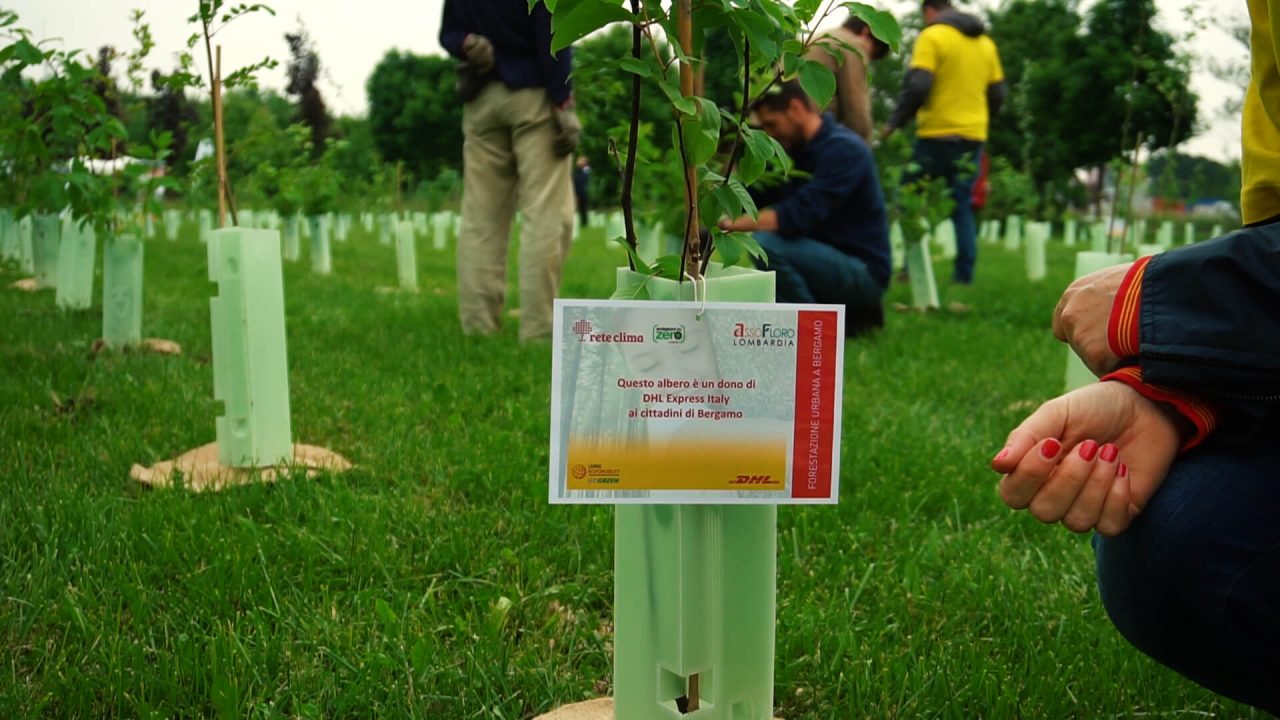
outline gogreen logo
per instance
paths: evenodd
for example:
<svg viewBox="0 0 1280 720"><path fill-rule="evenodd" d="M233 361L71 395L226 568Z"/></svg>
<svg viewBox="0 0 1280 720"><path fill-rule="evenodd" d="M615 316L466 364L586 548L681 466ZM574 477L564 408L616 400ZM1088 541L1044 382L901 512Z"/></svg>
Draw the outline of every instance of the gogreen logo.
<svg viewBox="0 0 1280 720"><path fill-rule="evenodd" d="M582 480L587 474L587 468L581 464L575 464L571 470L572 475L575 479Z"/></svg>
<svg viewBox="0 0 1280 720"><path fill-rule="evenodd" d="M684 342L685 338L685 330L684 326L654 326L653 331L653 340L656 342L663 342L673 344L679 344Z"/></svg>

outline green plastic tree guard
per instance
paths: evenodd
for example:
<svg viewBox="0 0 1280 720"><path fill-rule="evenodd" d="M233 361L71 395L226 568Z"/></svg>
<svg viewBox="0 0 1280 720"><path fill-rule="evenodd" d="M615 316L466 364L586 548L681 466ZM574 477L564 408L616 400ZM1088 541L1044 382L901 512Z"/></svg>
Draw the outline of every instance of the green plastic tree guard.
<svg viewBox="0 0 1280 720"><path fill-rule="evenodd" d="M1133 261L1133 255L1123 255L1100 252L1081 252L1076 255L1075 278L1077 279L1099 270L1116 265ZM1067 358L1065 380L1065 393L1095 382L1096 378L1070 347L1066 349Z"/></svg>
<svg viewBox="0 0 1280 720"><path fill-rule="evenodd" d="M62 226L61 218L55 214L35 215L32 222L32 251L33 271L38 288L55 288Z"/></svg>
<svg viewBox="0 0 1280 720"><path fill-rule="evenodd" d="M1143 244L1139 244L1136 249L1137 257L1143 257L1151 255L1156 255L1162 253L1165 249L1162 245L1155 243L1145 243Z"/></svg>
<svg viewBox="0 0 1280 720"><path fill-rule="evenodd" d="M1046 275L1046 265L1045 252L1048 230L1048 223L1028 223L1026 237L1026 250L1025 257L1027 277L1030 281L1039 281L1044 279Z"/></svg>
<svg viewBox="0 0 1280 720"><path fill-rule="evenodd" d="M441 211L432 215L431 222L431 230L433 249L438 250L444 250L447 246L452 226L452 218L450 213Z"/></svg>
<svg viewBox="0 0 1280 720"><path fill-rule="evenodd" d="M91 308L94 283L94 273L96 258L96 235L92 224L78 225L74 223L69 223L64 226L59 253L58 274L56 286L56 302L59 308L72 310Z"/></svg>
<svg viewBox="0 0 1280 720"><path fill-rule="evenodd" d="M955 226L953 222L949 219L945 219L937 225L935 232L935 239L943 254L943 258L947 260L954 260L957 253L957 248Z"/></svg>
<svg viewBox="0 0 1280 720"><path fill-rule="evenodd" d="M905 260L905 243L902 228L899 221L895 221L891 224L889 234L891 254L891 267L895 270L904 266Z"/></svg>
<svg viewBox="0 0 1280 720"><path fill-rule="evenodd" d="M104 244L103 271L103 340L108 347L119 348L133 346L141 343L143 301L144 261L144 243L132 236L109 237Z"/></svg>
<svg viewBox="0 0 1280 720"><path fill-rule="evenodd" d="M379 243L383 245L388 245L392 244L392 238L394 234L394 228L397 221L394 214L387 213L378 217L378 235Z"/></svg>
<svg viewBox="0 0 1280 720"><path fill-rule="evenodd" d="M346 242L348 238L349 223L348 222L348 216L344 214L334 214L332 223L334 239L338 242Z"/></svg>
<svg viewBox="0 0 1280 720"><path fill-rule="evenodd" d="M686 716L707 720L767 720L772 717L776 597L776 506L672 505L620 505L615 508L614 700L616 720L675 720ZM714 266L708 271L707 298L711 301L774 302L774 273ZM692 299L693 283L651 279L619 267L616 298L644 295L654 299ZM682 715L676 700L687 695L695 676L701 705L697 713Z"/></svg>
<svg viewBox="0 0 1280 720"><path fill-rule="evenodd" d="M396 233L396 250L397 270L400 288L406 291L416 292L418 288L418 278L416 254L416 234L412 223L407 221L397 222Z"/></svg>
<svg viewBox="0 0 1280 720"><path fill-rule="evenodd" d="M1108 231L1106 223L1096 223L1092 226L1092 230L1090 238L1091 242L1091 252L1096 253L1105 254L1109 251L1108 244Z"/></svg>
<svg viewBox="0 0 1280 720"><path fill-rule="evenodd" d="M1196 237L1195 226L1193 222L1186 222L1183 228L1184 234L1183 245L1189 245L1196 242Z"/></svg>
<svg viewBox="0 0 1280 720"><path fill-rule="evenodd" d="M410 217L413 232L425 240L430 234L430 216L425 212L413 212Z"/></svg>
<svg viewBox="0 0 1280 720"><path fill-rule="evenodd" d="M12 211L8 209L0 209L0 261L10 261L18 259L19 255L18 242L18 236Z"/></svg>
<svg viewBox="0 0 1280 720"><path fill-rule="evenodd" d="M220 464L229 467L261 467L286 461L293 457L288 381L283 288L279 236L273 231L230 227L211 233L208 249L209 278L218 284L218 296L211 299L211 319L215 398L224 404L224 414L215 420Z"/></svg>
<svg viewBox="0 0 1280 720"><path fill-rule="evenodd" d="M200 210L198 217L198 229L199 241L203 244L207 244L210 234L212 230L213 220L211 211L207 210Z"/></svg>
<svg viewBox="0 0 1280 720"><path fill-rule="evenodd" d="M301 252L300 248L299 225L298 218L295 214L284 218L282 230L282 242L283 246L282 255L284 260L294 262L300 258Z"/></svg>
<svg viewBox="0 0 1280 720"><path fill-rule="evenodd" d="M1011 215L1006 218L1005 235L1005 248L1010 251L1014 251L1018 250L1021 244L1022 236L1022 220L1020 216L1015 215Z"/></svg>
<svg viewBox="0 0 1280 720"><path fill-rule="evenodd" d="M625 227L623 215L620 211L615 211L608 216L605 238L606 242L612 241L614 239L625 236Z"/></svg>
<svg viewBox="0 0 1280 720"><path fill-rule="evenodd" d="M1064 244L1068 247L1075 247L1077 240L1077 220L1070 218L1064 221Z"/></svg>
<svg viewBox="0 0 1280 720"><path fill-rule="evenodd" d="M34 274L33 221L31 216L27 215L16 221L14 225L17 236L16 242L20 270L25 273Z"/></svg>
<svg viewBox="0 0 1280 720"><path fill-rule="evenodd" d="M310 250L312 270L315 274L328 275L332 272L331 251L329 237L325 224L323 216L311 216L307 218L310 237Z"/></svg>
<svg viewBox="0 0 1280 720"><path fill-rule="evenodd" d="M153 216L149 213L144 213L144 236L147 240L156 238L156 230Z"/></svg>
<svg viewBox="0 0 1280 720"><path fill-rule="evenodd" d="M937 289L927 242L923 240L907 241L904 248L906 265L910 279L912 299L912 306L921 310L940 307Z"/></svg>
<svg viewBox="0 0 1280 720"><path fill-rule="evenodd" d="M170 241L178 241L181 220L181 216L179 211L175 209L165 209L162 216L166 239Z"/></svg>
<svg viewBox="0 0 1280 720"><path fill-rule="evenodd" d="M1216 224L1212 226L1209 238L1211 239L1219 237L1223 235L1223 229L1220 224Z"/></svg>
<svg viewBox="0 0 1280 720"><path fill-rule="evenodd" d="M238 225L243 228L255 228L256 226L257 218L254 210L247 208L241 208L237 214Z"/></svg>

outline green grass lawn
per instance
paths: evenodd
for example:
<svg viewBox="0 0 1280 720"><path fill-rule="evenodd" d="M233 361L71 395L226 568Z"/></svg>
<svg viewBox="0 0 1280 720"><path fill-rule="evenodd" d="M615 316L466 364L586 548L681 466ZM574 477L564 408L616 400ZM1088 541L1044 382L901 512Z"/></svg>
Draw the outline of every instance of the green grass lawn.
<svg viewBox="0 0 1280 720"><path fill-rule="evenodd" d="M79 314L58 311L52 294L12 291L12 267L0 277L0 717L302 717L521 718L610 691L612 509L547 505L550 347L517 344L514 320L497 338L463 338L456 317L453 258L419 242L422 294L410 296L374 292L396 282L394 251L359 231L333 248L334 276L314 276L306 259L284 268L294 438L334 449L358 464L350 473L201 495L145 489L128 480L131 463L152 464L214 439L208 272L190 223L181 242L147 244L144 335L179 341L182 357L88 352L101 327L100 305ZM1054 243L1048 281L1028 283L1021 255L982 245L977 286L961 297L977 308L970 316L890 314L885 331L847 345L841 504L835 507L783 508L779 520L776 706L785 718L1096 718L1119 716L1250 716L1249 709L1221 700L1139 655L1112 629L1098 600L1088 539L1003 508L986 464L1018 419L1062 387L1066 351L1048 333L1050 313L1072 270L1069 252ZM566 297L607 297L620 250L576 244L563 274ZM894 285L889 300L908 301L906 285Z"/></svg>

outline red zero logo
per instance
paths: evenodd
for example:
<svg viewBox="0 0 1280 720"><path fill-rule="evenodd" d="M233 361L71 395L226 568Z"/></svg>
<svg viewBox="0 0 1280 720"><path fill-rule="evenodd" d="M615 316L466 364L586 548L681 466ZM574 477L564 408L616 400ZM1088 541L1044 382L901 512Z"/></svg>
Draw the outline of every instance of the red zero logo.
<svg viewBox="0 0 1280 720"><path fill-rule="evenodd" d="M572 327L572 332L578 336L579 342L584 342L587 336L591 334L593 329L592 323L590 321L583 319L579 319Z"/></svg>
<svg viewBox="0 0 1280 720"><path fill-rule="evenodd" d="M771 485L778 483L772 479L771 475L739 475L730 483L736 485Z"/></svg>
<svg viewBox="0 0 1280 720"><path fill-rule="evenodd" d="M587 473L587 468L581 464L577 464L572 467L571 472L574 479L580 480L586 477Z"/></svg>

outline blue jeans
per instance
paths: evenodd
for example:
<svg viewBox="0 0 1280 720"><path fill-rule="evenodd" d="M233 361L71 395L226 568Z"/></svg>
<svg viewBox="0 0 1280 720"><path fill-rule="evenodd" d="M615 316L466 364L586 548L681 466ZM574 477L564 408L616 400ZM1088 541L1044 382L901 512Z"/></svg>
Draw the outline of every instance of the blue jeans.
<svg viewBox="0 0 1280 720"><path fill-rule="evenodd" d="M1115 538L1094 537L1099 588L1104 606L1120 633L1144 653L1213 691L1280 715L1280 474L1280 449L1271 439L1234 446L1211 437L1206 444L1178 460L1160 489L1127 531Z"/></svg>
<svg viewBox="0 0 1280 720"><path fill-rule="evenodd" d="M754 237L768 255L768 264L757 263L760 268L774 271L776 275L776 298L779 303L817 303L844 304L854 310L880 305L884 290L874 279L863 261L847 254L828 244L804 237L787 237L771 232L756 232Z"/></svg>
<svg viewBox="0 0 1280 720"><path fill-rule="evenodd" d="M956 233L956 252L953 282L960 284L969 284L973 282L977 253L977 231L972 206L972 193L981 157L982 142L967 140L941 140L922 138L916 140L913 147L913 161L920 169L904 176L904 183L908 184L923 178L945 178L955 204L951 217Z"/></svg>

